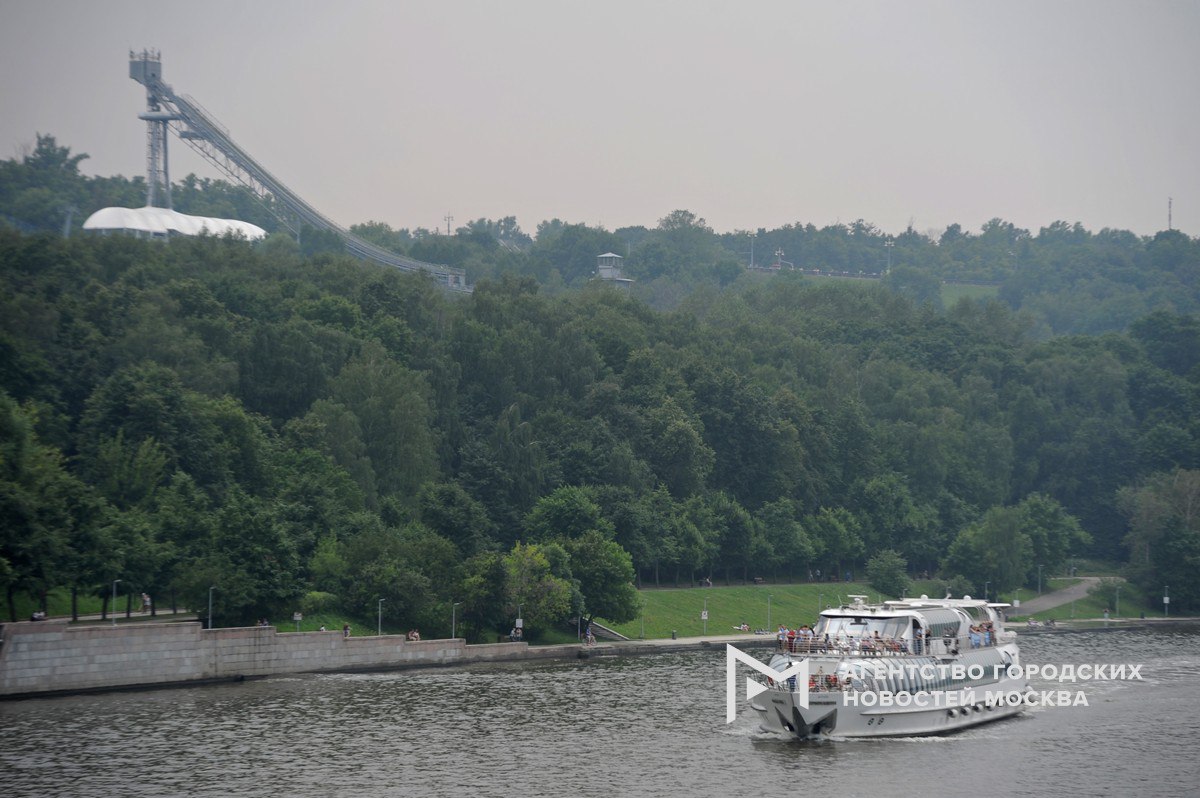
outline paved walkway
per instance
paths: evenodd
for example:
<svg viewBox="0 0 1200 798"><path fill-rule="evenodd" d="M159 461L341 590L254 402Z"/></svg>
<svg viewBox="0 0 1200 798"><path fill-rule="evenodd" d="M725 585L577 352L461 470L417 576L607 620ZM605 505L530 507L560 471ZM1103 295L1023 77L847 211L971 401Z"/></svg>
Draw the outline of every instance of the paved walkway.
<svg viewBox="0 0 1200 798"><path fill-rule="evenodd" d="M1009 608L1008 616L1031 616L1086 597L1090 588L1100 582L1100 577L1078 577L1081 581L1074 585L1027 600L1022 600L1019 608Z"/></svg>

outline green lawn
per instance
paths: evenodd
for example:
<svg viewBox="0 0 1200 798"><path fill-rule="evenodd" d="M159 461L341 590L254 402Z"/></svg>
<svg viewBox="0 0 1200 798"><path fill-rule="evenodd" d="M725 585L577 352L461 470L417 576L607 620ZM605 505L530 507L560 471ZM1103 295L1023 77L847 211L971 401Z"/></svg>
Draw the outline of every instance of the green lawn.
<svg viewBox="0 0 1200 798"><path fill-rule="evenodd" d="M773 631L782 622L794 628L816 620L819 600L823 606L835 605L851 594L867 595L872 603L881 599L879 592L861 583L829 583L774 584L727 587L666 589L646 589L639 592L645 607L642 616L629 623L617 624L602 623L633 639L670 637L673 630L679 637L734 634L736 626L744 622L753 630L762 628ZM916 582L909 595L936 594L940 582ZM708 613L707 632L700 615L707 602ZM770 617L768 622L768 596L770 605ZM895 596L881 596L886 600Z"/></svg>
<svg viewBox="0 0 1200 798"><path fill-rule="evenodd" d="M895 597L882 595L863 583L801 583L752 586L670 589L646 589L639 592L645 606L642 616L629 623L617 624L602 623L631 638L668 638L674 630L680 637L733 634L736 626L745 621L752 630L777 628L781 622L793 627L816 621L819 598L823 606L835 605L851 594L866 594L871 602ZM1036 615L1039 620L1101 617L1105 607L1102 599L1090 597L1075 602L1074 615L1070 604ZM1146 606L1143 595L1131 585L1122 586L1120 608L1124 618L1137 618ZM941 596L942 581L914 582L909 595ZM1054 578L1045 580L1045 591L1062 589L1081 582L1078 578ZM700 614L706 603L709 615L706 633ZM1160 608L1155 612L1146 611L1148 616L1162 617ZM1021 589L1026 599L1032 597L1032 591ZM768 595L770 599L770 625L767 618Z"/></svg>
<svg viewBox="0 0 1200 798"><path fill-rule="evenodd" d="M1117 613L1118 607L1111 605L1102 598L1091 595L1073 602L1033 615L1038 620L1066 620L1090 618L1102 618L1104 609L1110 609L1110 618L1139 619L1144 611L1146 617L1160 618L1164 616L1161 603L1156 608L1150 607L1142 591L1131 584L1126 583L1121 586L1120 597L1119 616ZM1026 621L1027 615L1012 616L1009 620ZM1070 580L1051 580L1053 584ZM1157 596L1157 600L1161 601L1161 596Z"/></svg>

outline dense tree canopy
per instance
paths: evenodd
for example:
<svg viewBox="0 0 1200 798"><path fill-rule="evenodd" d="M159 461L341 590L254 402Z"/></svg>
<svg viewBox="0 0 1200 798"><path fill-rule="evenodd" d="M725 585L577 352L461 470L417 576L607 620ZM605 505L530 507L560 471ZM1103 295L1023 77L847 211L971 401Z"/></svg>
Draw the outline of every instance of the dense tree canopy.
<svg viewBox="0 0 1200 798"><path fill-rule="evenodd" d="M455 602L474 637L505 630L519 605L535 631L576 614L619 620L637 613L632 582L685 584L697 579L859 574L873 560L878 578L899 582L897 563L995 592L1023 584L1075 554L1131 558L1146 585L1168 577L1181 605L1200 600L1184 488L1200 465L1200 427L1195 420L1200 382L1200 243L1171 230L1149 239L1055 223L1033 235L996 219L976 235L953 226L936 239L910 230L893 238L889 279L820 279L786 269L776 274L741 269L744 235L719 235L689 211L672 211L654 227L606 231L554 220L529 238L512 219L474 221L453 235L393 230L376 221L358 231L389 247L467 268L476 286L471 296L447 295L428 279L269 239L260 243L202 237L160 242L61 234L64 217L36 191L71 195L80 212L130 196L138 182L82 177L70 151L44 136L31 154L0 169L0 421L0 578L9 596L62 586L103 596L112 578L201 607L216 584L218 621L240 623L329 599L368 617L381 597L407 623L445 632ZM756 234L756 247L810 270L880 272L886 236L865 222L820 229L805 224ZM628 293L590 279L597 253L623 252L637 285ZM991 282L999 298L960 299L943 308L928 279ZM211 209L238 193L229 186L186 179L180 196Z"/></svg>

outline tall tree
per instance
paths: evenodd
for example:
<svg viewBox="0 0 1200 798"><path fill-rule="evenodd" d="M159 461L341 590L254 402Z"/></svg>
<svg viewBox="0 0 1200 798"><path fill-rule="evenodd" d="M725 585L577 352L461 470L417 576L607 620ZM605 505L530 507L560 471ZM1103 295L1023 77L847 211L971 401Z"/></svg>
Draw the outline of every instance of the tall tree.
<svg viewBox="0 0 1200 798"><path fill-rule="evenodd" d="M597 530L590 530L577 538L564 540L562 545L570 556L571 573L579 583L579 589L583 595L588 621L598 617L617 623L624 623L636 618L641 606L641 601L634 586L634 571L630 555L618 544Z"/></svg>

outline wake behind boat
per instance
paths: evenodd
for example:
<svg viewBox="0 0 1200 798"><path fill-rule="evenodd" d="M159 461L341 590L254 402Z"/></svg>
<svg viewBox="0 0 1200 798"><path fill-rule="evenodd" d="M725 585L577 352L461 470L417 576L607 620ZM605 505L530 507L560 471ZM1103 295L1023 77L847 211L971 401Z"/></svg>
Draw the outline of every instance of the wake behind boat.
<svg viewBox="0 0 1200 798"><path fill-rule="evenodd" d="M859 737L931 735L956 731L1018 714L1024 706L1019 699L1029 689L1021 668L1015 632L1005 629L1001 609L1009 605L964 597L960 599L903 599L876 605L865 604L866 596L850 596L850 603L823 611L814 630L803 627L798 633L780 629L779 648L769 664L779 673L804 660L808 665L808 684L797 683L797 678L768 679L767 688L751 700L764 730L801 737L820 736Z"/></svg>

